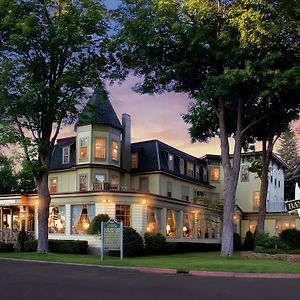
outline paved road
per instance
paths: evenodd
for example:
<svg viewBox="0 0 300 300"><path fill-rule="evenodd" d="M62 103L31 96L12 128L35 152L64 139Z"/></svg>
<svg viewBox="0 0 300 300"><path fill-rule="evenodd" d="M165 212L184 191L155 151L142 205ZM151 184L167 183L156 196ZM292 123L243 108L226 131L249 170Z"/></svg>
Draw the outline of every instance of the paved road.
<svg viewBox="0 0 300 300"><path fill-rule="evenodd" d="M254 279L199 277L180 274L171 275L144 273L134 270L126 270L68 265L2 260L0 258L0 300L24 299L28 300L85 299L134 300L192 300L196 299L215 300L227 299L234 300L248 300L264 299L268 300L287 299L291 300L300 299L300 279Z"/></svg>

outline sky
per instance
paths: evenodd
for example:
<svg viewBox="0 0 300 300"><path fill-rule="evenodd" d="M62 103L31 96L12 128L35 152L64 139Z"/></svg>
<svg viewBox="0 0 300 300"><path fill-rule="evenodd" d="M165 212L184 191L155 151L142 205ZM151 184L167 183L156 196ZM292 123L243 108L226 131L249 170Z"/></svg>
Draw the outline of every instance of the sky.
<svg viewBox="0 0 300 300"><path fill-rule="evenodd" d="M167 93L159 95L142 95L132 91L132 87L138 80L138 78L131 77L121 84L117 83L113 85L106 84L106 89L108 92L110 100L120 120L123 113L128 113L131 117L132 126L131 130L132 142L142 141L154 139L158 139L172 146L197 157L199 157L207 153L220 154L219 140L217 138L212 140L208 143L196 143L192 144L190 138L188 131L189 125L184 122L181 115L187 112L190 99L185 94ZM59 137L74 135L73 126L63 129Z"/></svg>

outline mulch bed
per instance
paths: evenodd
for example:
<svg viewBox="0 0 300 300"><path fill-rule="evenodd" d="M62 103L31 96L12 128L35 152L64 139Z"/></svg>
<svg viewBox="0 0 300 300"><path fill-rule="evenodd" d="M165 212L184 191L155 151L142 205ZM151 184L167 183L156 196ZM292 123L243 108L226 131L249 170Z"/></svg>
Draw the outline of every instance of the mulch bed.
<svg viewBox="0 0 300 300"><path fill-rule="evenodd" d="M286 260L292 262L300 262L300 255L292 254L276 254L258 253L250 251L244 251L242 252L241 253L241 257L249 258L262 259L284 260Z"/></svg>

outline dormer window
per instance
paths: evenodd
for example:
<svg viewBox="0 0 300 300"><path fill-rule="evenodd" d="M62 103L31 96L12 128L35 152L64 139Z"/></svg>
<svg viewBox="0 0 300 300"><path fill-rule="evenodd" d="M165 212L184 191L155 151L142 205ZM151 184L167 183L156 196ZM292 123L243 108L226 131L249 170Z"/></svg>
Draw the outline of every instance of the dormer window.
<svg viewBox="0 0 300 300"><path fill-rule="evenodd" d="M180 174L184 175L185 173L185 163L184 159L180 158L179 162L180 164Z"/></svg>
<svg viewBox="0 0 300 300"><path fill-rule="evenodd" d="M187 164L187 175L190 177L194 177L194 164L192 162L188 161Z"/></svg>
<svg viewBox="0 0 300 300"><path fill-rule="evenodd" d="M88 157L88 137L84 137L80 138L80 143L79 156L80 160L86 160Z"/></svg>
<svg viewBox="0 0 300 300"><path fill-rule="evenodd" d="M69 146L67 147L62 148L62 163L65 164L69 164L70 162L70 148Z"/></svg>
<svg viewBox="0 0 300 300"><path fill-rule="evenodd" d="M112 160L117 161L119 160L119 144L118 142L113 140L112 143Z"/></svg>
<svg viewBox="0 0 300 300"><path fill-rule="evenodd" d="M169 153L168 154L168 168L170 171L174 171L174 155Z"/></svg>
<svg viewBox="0 0 300 300"><path fill-rule="evenodd" d="M106 142L105 138L96 138L95 141L95 158L98 159L105 159L105 154Z"/></svg>

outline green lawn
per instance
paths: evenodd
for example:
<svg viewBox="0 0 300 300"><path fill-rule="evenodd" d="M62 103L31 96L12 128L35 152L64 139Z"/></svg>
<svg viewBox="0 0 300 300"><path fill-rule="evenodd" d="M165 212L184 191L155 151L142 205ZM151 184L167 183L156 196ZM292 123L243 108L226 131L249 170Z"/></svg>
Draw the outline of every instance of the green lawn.
<svg viewBox="0 0 300 300"><path fill-rule="evenodd" d="M122 262L118 257L105 257L102 263L100 256L92 255L84 255L62 254L51 253L47 254L29 253L0 253L0 257L23 259L36 260L85 264L121 266L140 267L152 267L167 268L189 270L222 271L264 273L296 273L300 274L300 263L296 263L276 260L262 260L243 258L237 253L232 257L220 257L218 252L211 252L207 253L191 253L160 256L149 256L130 258L124 258Z"/></svg>

